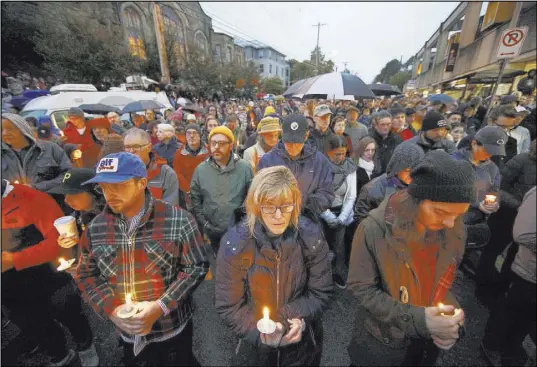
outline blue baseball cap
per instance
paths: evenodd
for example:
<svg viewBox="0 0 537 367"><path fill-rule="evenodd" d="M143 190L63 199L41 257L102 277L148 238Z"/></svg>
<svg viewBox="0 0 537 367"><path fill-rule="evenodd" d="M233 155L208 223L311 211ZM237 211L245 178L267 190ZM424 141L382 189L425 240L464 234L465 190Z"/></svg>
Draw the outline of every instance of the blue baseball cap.
<svg viewBox="0 0 537 367"><path fill-rule="evenodd" d="M124 152L109 154L100 160L96 167L96 177L82 183L84 185L94 183L121 183L133 178L143 178L147 177L147 173L145 165L139 157L133 154Z"/></svg>

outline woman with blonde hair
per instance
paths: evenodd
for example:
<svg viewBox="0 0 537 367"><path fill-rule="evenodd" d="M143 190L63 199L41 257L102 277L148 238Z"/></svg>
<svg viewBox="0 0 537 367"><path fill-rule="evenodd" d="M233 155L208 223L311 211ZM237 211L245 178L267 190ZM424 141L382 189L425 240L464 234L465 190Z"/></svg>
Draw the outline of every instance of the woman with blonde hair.
<svg viewBox="0 0 537 367"><path fill-rule="evenodd" d="M260 170L253 180L246 201L246 219L230 229L222 239L217 259L217 271L215 291L215 306L224 323L239 337L232 365L245 365L274 366L300 365L319 366L321 357L323 334L321 318L333 291L331 270L328 258L328 246L318 225L301 215L301 196L296 179L288 167L276 166ZM263 318L264 309L268 309L270 318L276 323L276 329L272 334L262 333L257 328L257 321Z"/></svg>

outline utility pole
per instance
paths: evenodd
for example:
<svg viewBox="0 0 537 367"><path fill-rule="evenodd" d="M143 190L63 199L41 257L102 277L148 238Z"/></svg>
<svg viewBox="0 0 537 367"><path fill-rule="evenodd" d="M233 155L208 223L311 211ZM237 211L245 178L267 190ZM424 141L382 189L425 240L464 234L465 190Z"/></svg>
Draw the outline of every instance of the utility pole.
<svg viewBox="0 0 537 367"><path fill-rule="evenodd" d="M492 108L494 97L496 93L498 86L501 82L502 76L503 78L504 71L508 63L508 59L504 58L501 62L500 68L497 81L494 85L491 96L485 119L485 121L488 121L488 117ZM517 27L518 22L523 3L523 2L517 0L516 4L511 21L508 28L513 28Z"/></svg>
<svg viewBox="0 0 537 367"><path fill-rule="evenodd" d="M160 62L161 74L161 82L168 84L170 83L170 73L169 73L167 56L165 43L165 39L163 31L163 26L161 16L160 7L156 1L152 4L154 4L154 17L155 31L157 43Z"/></svg>
<svg viewBox="0 0 537 367"><path fill-rule="evenodd" d="M319 50L319 46L320 30L321 26L324 26L328 24L321 24L319 21L318 24L313 26L318 28L317 40L316 51L316 74L318 74L319 70L319 55L320 51Z"/></svg>

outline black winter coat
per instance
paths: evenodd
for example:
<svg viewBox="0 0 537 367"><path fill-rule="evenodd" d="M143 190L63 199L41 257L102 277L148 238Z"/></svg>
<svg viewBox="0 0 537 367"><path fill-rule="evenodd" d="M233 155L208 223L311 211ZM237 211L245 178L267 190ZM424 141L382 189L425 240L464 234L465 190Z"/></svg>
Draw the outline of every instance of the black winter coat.
<svg viewBox="0 0 537 367"><path fill-rule="evenodd" d="M377 147L375 157L375 171L377 171L377 175L380 175L386 172L386 168L390 160L397 145L403 142L402 138L398 134L394 134L390 131L386 139L383 139L381 135L378 134L375 128L373 128L369 135L371 137L375 139Z"/></svg>
<svg viewBox="0 0 537 367"><path fill-rule="evenodd" d="M310 132L308 140L309 140L316 146L318 151L326 155L328 150L327 143L330 137L336 135L329 129L327 129L324 134L319 131L320 130L314 129L310 129Z"/></svg>
<svg viewBox="0 0 537 367"><path fill-rule="evenodd" d="M531 110L530 114L528 115L521 121L520 126L522 126L528 129L530 133L531 140L532 140L536 139L537 135L536 116L536 109L532 109L534 110Z"/></svg>
<svg viewBox="0 0 537 367"><path fill-rule="evenodd" d="M502 202L511 208L518 208L522 202L523 197L531 188L537 184L537 175L536 158L535 154L530 151L530 152L517 155L507 162L501 170L501 194Z"/></svg>
<svg viewBox="0 0 537 367"><path fill-rule="evenodd" d="M367 173L365 169L359 166L358 165L357 172L357 195L359 195L361 191L362 187L364 187L367 183L371 181L371 180Z"/></svg>
<svg viewBox="0 0 537 367"><path fill-rule="evenodd" d="M263 354L267 347L260 343L260 334L256 326L258 320L262 318L263 307L269 307L271 320L287 325L287 319L297 318L305 320L307 329L303 334L309 334L315 340L316 329L312 325L318 325L323 311L331 297L333 290L331 269L328 257L328 246L318 225L302 216L299 221L298 230L290 227L278 238L269 237L261 223L256 223L253 238L245 222L231 228L222 238L217 258L217 267L215 291L215 308L225 324L236 334L251 347L258 348L258 354ZM312 364L313 350L306 348L299 352L287 353L288 347L281 349L280 365L308 365Z"/></svg>
<svg viewBox="0 0 537 367"><path fill-rule="evenodd" d="M425 137L424 133L421 133L407 141L418 145L424 152L426 155L429 151L436 150L444 150L446 153L451 154L455 152L457 148L454 142L449 140L445 138L438 142L434 142L434 143ZM466 139L466 137L462 139Z"/></svg>
<svg viewBox="0 0 537 367"><path fill-rule="evenodd" d="M384 174L371 181L362 188L355 203L355 220L357 220L358 224L368 215L370 211L377 208L384 199L386 197L398 190L406 188L406 186L395 176L387 178L387 174Z"/></svg>

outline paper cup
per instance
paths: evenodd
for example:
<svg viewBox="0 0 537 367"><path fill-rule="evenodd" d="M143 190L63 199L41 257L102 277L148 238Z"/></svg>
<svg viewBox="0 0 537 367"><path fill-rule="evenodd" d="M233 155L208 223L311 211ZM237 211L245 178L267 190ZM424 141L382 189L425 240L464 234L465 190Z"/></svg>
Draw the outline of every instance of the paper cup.
<svg viewBox="0 0 537 367"><path fill-rule="evenodd" d="M76 220L74 217L70 216L65 216L60 218L59 218L54 221L54 225L60 235L63 235L69 237L78 237L78 232L76 224Z"/></svg>

